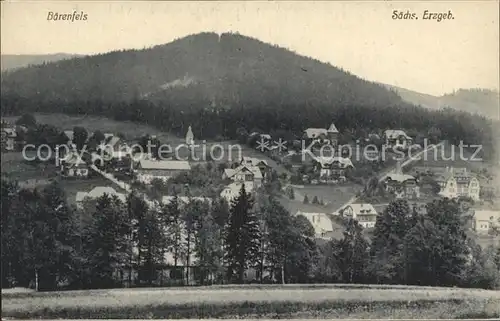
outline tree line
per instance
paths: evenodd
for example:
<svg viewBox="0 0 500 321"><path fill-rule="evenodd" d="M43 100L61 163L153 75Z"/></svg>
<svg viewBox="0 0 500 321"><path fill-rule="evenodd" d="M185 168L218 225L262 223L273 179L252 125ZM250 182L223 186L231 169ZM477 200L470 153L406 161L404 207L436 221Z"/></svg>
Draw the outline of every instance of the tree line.
<svg viewBox="0 0 500 321"><path fill-rule="evenodd" d="M381 134L385 129L404 129L420 143L427 137L434 143L440 139L446 139L452 144L458 145L462 141L468 145L482 145L481 155L485 160L492 159L495 154L495 135L492 121L480 116L448 109L434 111L409 105L378 106L372 105L340 105L333 107L329 105L278 104L271 107L267 105L237 106L231 108L209 107L208 103L192 104L181 106L169 101L155 102L139 99L128 102L84 101L60 101L42 102L4 93L1 98L2 115L17 115L24 112L48 112L74 115L85 114L99 115L120 121L131 121L149 124L162 130L171 132L180 136L184 136L189 126L192 126L195 137L199 139L241 139L242 129L247 132L272 133L274 139L282 138L288 140L301 137L305 127L327 127L331 122L335 123L341 133L352 138L362 138L371 133Z"/></svg>
<svg viewBox="0 0 500 321"><path fill-rule="evenodd" d="M34 287L40 290L99 288L185 284L260 283L357 283L400 284L494 288L500 286L500 247L490 247L483 249L476 244L468 229L468 220L459 201L444 199L427 204L427 213L423 214L402 200L394 201L378 216L372 236L367 236L356 221L340 217L334 219L344 226L343 236L336 239L316 240L314 229L305 217L291 215L271 191L263 191L250 195L242 188L238 197L229 204L217 197L209 202L191 200L186 204L178 197L163 205L147 203L139 194L131 193L125 201L106 194L96 200L86 200L80 209L68 204L64 192L57 181L35 190L19 188L15 182L2 180L2 287L17 286ZM247 276L249 269L256 273Z"/></svg>

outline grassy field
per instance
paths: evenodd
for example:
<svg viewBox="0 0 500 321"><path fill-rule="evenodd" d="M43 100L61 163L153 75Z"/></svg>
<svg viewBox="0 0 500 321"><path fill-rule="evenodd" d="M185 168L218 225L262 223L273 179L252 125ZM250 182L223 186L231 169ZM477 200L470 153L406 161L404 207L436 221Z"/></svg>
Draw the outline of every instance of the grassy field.
<svg viewBox="0 0 500 321"><path fill-rule="evenodd" d="M23 182L28 182L27 184L35 185L47 183L49 179L57 177L57 169L53 161L41 162L31 162L24 159L21 152L2 152L1 157L1 171L2 175Z"/></svg>
<svg viewBox="0 0 500 321"><path fill-rule="evenodd" d="M500 317L500 292L470 289L415 287L317 285L313 286L290 285L286 286L224 286L189 288L151 289L128 289L33 293L2 293L2 318L237 318L344 318L437 318Z"/></svg>

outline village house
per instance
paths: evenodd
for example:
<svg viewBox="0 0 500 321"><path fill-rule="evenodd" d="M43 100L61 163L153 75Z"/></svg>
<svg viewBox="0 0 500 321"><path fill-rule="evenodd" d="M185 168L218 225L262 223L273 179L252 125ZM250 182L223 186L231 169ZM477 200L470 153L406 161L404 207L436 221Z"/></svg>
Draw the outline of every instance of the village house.
<svg viewBox="0 0 500 321"><path fill-rule="evenodd" d="M398 162L395 171L392 172L386 175L384 182L386 187L386 191L394 194L397 199L416 199L420 198L420 189L417 183L417 180L414 176L402 173L401 164L402 163Z"/></svg>
<svg viewBox="0 0 500 321"><path fill-rule="evenodd" d="M355 167L352 162L349 158L339 157L315 157L314 162L315 170L320 172L319 173L320 178L328 180L330 179L344 181L346 180L346 173L351 169Z"/></svg>
<svg viewBox="0 0 500 321"><path fill-rule="evenodd" d="M88 165L80 156L76 151L71 151L61 160L60 165L60 170L61 176L71 178L69 177L82 178L87 178L90 174Z"/></svg>
<svg viewBox="0 0 500 321"><path fill-rule="evenodd" d="M83 202L87 199L96 199L101 197L106 194L111 197L115 196L124 203L126 202L127 196L126 194L121 193L117 192L114 188L111 187L100 186L93 188L91 191L87 192L80 191L76 193L76 203L79 208L83 207Z"/></svg>
<svg viewBox="0 0 500 321"><path fill-rule="evenodd" d="M474 210L474 214L473 218L474 222L474 229L477 233L482 234L488 234L492 228L500 228L500 211L484 210Z"/></svg>
<svg viewBox="0 0 500 321"><path fill-rule="evenodd" d="M413 143L413 139L404 132L406 131L400 130L386 130L384 133L385 145L390 148L394 148L405 149L409 148Z"/></svg>
<svg viewBox="0 0 500 321"><path fill-rule="evenodd" d="M449 198L464 197L470 198L476 201L480 200L480 183L476 176L465 168L460 168L446 167L445 169L436 175L435 179L441 189L439 193L440 196Z"/></svg>
<svg viewBox="0 0 500 321"><path fill-rule="evenodd" d="M104 140L98 147L97 150L102 156L106 160L119 159L133 155L132 154L132 149L126 142L122 141L120 137L114 135L110 136L108 135Z"/></svg>
<svg viewBox="0 0 500 321"><path fill-rule="evenodd" d="M344 217L349 218L355 220L364 228L373 228L375 225L377 216L377 212L374 207L370 204L365 203L363 204L350 204L343 208L342 213Z"/></svg>
<svg viewBox="0 0 500 321"><path fill-rule="evenodd" d="M259 167L255 166L241 165L233 169L229 168L225 169L221 179L225 179L223 180L229 179L235 182L244 182L248 185L252 185L252 188L257 188L261 186L263 178L261 171Z"/></svg>
<svg viewBox="0 0 500 321"><path fill-rule="evenodd" d="M244 156L241 160L240 165L248 166L253 167L258 167L260 170L264 178L269 172L271 168L266 160L261 159L257 158Z"/></svg>
<svg viewBox="0 0 500 321"><path fill-rule="evenodd" d="M326 144L337 145L338 143L338 135L339 133L335 125L332 123L328 129L322 128L307 128L304 132L304 138L309 142L317 141L322 144Z"/></svg>
<svg viewBox="0 0 500 321"><path fill-rule="evenodd" d="M192 169L188 161L159 160L161 161L141 159L138 164L134 171L137 175L137 180L145 184L150 184L153 179L160 179L166 182L170 178L178 173L188 171Z"/></svg>
<svg viewBox="0 0 500 321"><path fill-rule="evenodd" d="M1 128L1 140L2 150L11 151L15 150L17 136L17 132L15 127L13 126L6 126Z"/></svg>
<svg viewBox="0 0 500 321"><path fill-rule="evenodd" d="M333 225L331 219L324 213L319 213L303 212L299 210L296 213L297 216L300 215L304 216L311 224L313 226L316 238L320 238L327 239L331 238L333 231Z"/></svg>
<svg viewBox="0 0 500 321"><path fill-rule="evenodd" d="M224 188L220 194L220 197L224 198L229 204L231 201L239 196L242 186L244 183L246 193L252 193L254 188L254 184L245 182L238 181L230 184Z"/></svg>

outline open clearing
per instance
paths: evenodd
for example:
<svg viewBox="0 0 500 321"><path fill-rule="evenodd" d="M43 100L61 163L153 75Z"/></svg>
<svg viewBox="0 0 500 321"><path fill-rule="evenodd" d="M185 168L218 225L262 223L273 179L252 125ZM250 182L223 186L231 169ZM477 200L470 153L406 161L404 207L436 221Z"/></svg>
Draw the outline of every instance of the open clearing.
<svg viewBox="0 0 500 321"><path fill-rule="evenodd" d="M243 317L293 317L306 318L329 317L373 317L407 318L500 317L500 292L474 289L389 286L289 285L287 286L220 286L189 288L125 289L32 293L2 293L2 317L13 318L178 318Z"/></svg>

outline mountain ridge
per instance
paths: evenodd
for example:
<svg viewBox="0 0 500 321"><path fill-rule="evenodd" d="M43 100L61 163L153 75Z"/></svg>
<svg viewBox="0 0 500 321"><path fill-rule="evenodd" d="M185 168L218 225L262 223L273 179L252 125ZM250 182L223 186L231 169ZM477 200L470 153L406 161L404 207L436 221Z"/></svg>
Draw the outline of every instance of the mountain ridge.
<svg viewBox="0 0 500 321"><path fill-rule="evenodd" d="M387 88L394 91L406 101L415 105L419 105L428 109L437 110L445 108L451 108L484 116L491 119L500 120L500 93L497 89L475 88L461 88L450 93L446 93L440 96L422 93L393 85L383 84Z"/></svg>
<svg viewBox="0 0 500 321"><path fill-rule="evenodd" d="M349 103L398 105L406 103L432 109L439 109L446 106L499 120L498 99L475 97L464 94L463 90L439 96L422 93L408 89L364 79L340 68L313 58L299 55L288 49L265 43L257 39L232 33L215 34L206 32L187 36L168 43L144 49L119 50L106 53L88 56L60 53L49 55L28 55L22 58L25 65L18 61L12 68L5 61L23 55L2 55L2 88L11 93L14 86L24 85L24 79L32 79L34 74L45 81L41 88L32 82L26 84L27 90L20 93L29 96L38 91L37 98L71 100L60 92L70 92L73 99L76 91L87 93L93 98L114 100L145 99L183 105L189 102L198 104L228 106L242 104L255 104L255 97L264 96L258 104L273 103L290 103L292 99L305 104L336 104ZM86 80L71 79L71 74L80 75L90 74ZM118 72L118 81L109 76ZM66 79L59 84L52 79ZM120 69L129 69L128 73L120 73ZM51 95L49 91L54 91L57 95ZM74 84L68 88L65 84ZM241 87L247 87L242 92Z"/></svg>

